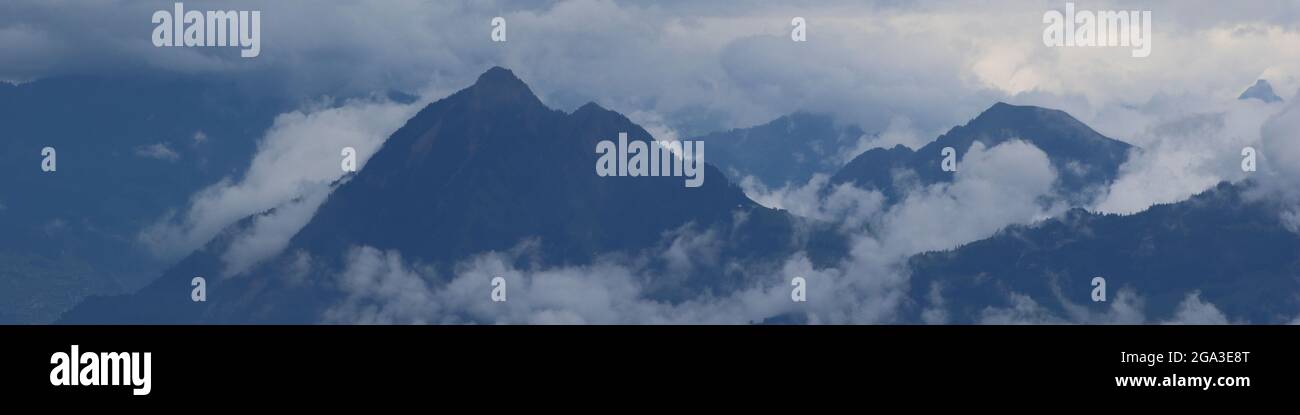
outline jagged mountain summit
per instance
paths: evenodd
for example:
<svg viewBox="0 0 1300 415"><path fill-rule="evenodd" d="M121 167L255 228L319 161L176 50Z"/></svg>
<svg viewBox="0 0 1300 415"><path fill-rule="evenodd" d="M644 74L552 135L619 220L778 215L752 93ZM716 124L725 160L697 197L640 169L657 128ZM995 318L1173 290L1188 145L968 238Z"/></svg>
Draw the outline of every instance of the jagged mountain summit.
<svg viewBox="0 0 1300 415"><path fill-rule="evenodd" d="M1044 152L1058 173L1061 194L1076 205L1087 203L1096 191L1101 190L1117 177L1119 168L1127 158L1132 145L1102 135L1063 111L1031 106L1019 106L998 102L965 125L953 128L930 143L915 151L902 145L868 150L851 161L831 178L831 184L850 183L860 188L880 190L889 200L899 200L906 191L895 184L898 177L915 178L915 184L925 185L952 180L953 173L941 170L942 148L949 147L955 148L959 161L975 141L989 148L1008 141L1019 139L1035 146Z"/></svg>
<svg viewBox="0 0 1300 415"><path fill-rule="evenodd" d="M789 183L805 183L816 173L830 174L842 167L843 161L849 158L842 155L853 151L858 141L865 133L855 125L838 125L830 115L804 112L796 112L757 126L712 133L695 139L705 141L709 149L709 160L736 182L751 176L769 188L777 188Z"/></svg>
<svg viewBox="0 0 1300 415"><path fill-rule="evenodd" d="M1281 102L1283 99L1276 95L1271 85L1267 80L1259 79L1252 86L1248 88L1239 96L1239 100L1257 99L1267 103Z"/></svg>

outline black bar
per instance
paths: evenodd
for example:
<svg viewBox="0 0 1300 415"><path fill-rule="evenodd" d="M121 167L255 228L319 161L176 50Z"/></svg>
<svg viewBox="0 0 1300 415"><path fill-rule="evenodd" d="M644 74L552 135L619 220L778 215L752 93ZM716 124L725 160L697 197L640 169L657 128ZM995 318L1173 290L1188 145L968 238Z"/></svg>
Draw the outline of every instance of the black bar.
<svg viewBox="0 0 1300 415"><path fill-rule="evenodd" d="M697 392L734 387L754 391L871 390L879 398L890 399L880 392L979 392L1003 395L1038 394L1073 396L1082 393L1133 395L1198 394L1224 396L1289 393L1298 387L1294 346L1300 338L1300 328L1279 326L648 326L9 326L0 328L4 390L23 399L89 398L140 402L202 399L217 396L286 400L327 396L344 399L383 396L422 399L435 389L440 401L473 400L493 393L598 391L636 396L662 387ZM69 351L75 343L81 352L151 352L150 394L135 397L132 386L55 386L50 384L52 354ZM1249 387L1116 387L1115 376L1172 376L1249 377ZM1178 364L1121 363L1122 352L1163 354L1182 351L1189 361ZM1243 363L1190 363L1191 352L1250 352Z"/></svg>

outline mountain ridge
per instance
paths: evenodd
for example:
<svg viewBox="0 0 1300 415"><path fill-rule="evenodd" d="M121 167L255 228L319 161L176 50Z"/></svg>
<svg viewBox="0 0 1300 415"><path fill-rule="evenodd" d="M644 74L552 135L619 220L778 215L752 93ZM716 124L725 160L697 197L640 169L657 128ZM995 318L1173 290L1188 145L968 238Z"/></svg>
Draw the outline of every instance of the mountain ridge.
<svg viewBox="0 0 1300 415"><path fill-rule="evenodd" d="M720 255L756 261L774 260L788 254L807 241L793 239L801 219L756 204L709 163L705 163L705 182L698 188L686 188L679 177L609 178L595 175L595 143L626 132L630 140L652 140L651 135L621 114L590 103L569 114L545 107L512 72L493 67L472 85L424 107L388 138L363 167L329 195L309 222L293 236L281 254L252 269L247 276L208 280L209 302L188 304L188 283L193 275L211 275L232 238L219 238L166 272L149 287L133 295L90 299L64 316L63 323L92 323L115 321L113 316L141 322L312 323L340 295L330 276L344 268L345 253L358 245L401 252L409 260L450 269L455 262L483 252L504 252L529 239L539 238L538 265L586 264L603 253L634 252L654 247L679 229L718 230ZM744 285L746 276L717 263L667 286L651 286L652 295L671 301L689 298L702 292L731 290ZM311 278L295 282L271 277L291 273L300 254L310 257Z"/></svg>
<svg viewBox="0 0 1300 415"><path fill-rule="evenodd" d="M711 154L710 160L735 182L751 176L769 188L778 188L787 184L804 184L816 173L832 174L842 167L843 155L852 151L865 132L856 125L839 125L830 115L797 111L759 125L716 132L693 138L707 143Z"/></svg>
<svg viewBox="0 0 1300 415"><path fill-rule="evenodd" d="M1250 196L1254 183L1222 183L1181 202L1155 205L1144 211L1128 215L1094 213L1074 208L1062 216L1035 224L1008 227L991 237L945 251L920 254L910 259L912 292L926 293L936 286L944 294L947 315L960 317L954 323L977 323L986 310L1017 307L1015 294L1037 300L1033 306L1064 321L1087 322L1109 312L1120 290L1128 290L1141 300L1138 308L1146 322L1172 319L1178 307L1190 295L1199 295L1232 318L1259 323L1287 323L1300 314L1300 299L1292 294L1300 289L1300 281L1293 277L1300 272L1300 237L1279 223L1278 202ZM1092 277L1105 277L1111 302L1092 302ZM915 313L926 300L918 298Z"/></svg>
<svg viewBox="0 0 1300 415"><path fill-rule="evenodd" d="M1058 174L1059 185L1066 200L1077 206L1086 204L1100 188L1113 181L1133 146L1102 135L1063 111L1032 106L1020 106L997 102L964 125L956 126L916 151L900 145L889 148L873 148L857 156L830 178L831 185L850 183L860 188L881 190L889 201L898 201L906 192L895 185L895 175L900 171L913 173L921 185L951 181L954 175L941 169L941 149L952 146L957 152L957 161L961 160L974 142L981 142L988 148L1015 139L1023 140L1045 152Z"/></svg>

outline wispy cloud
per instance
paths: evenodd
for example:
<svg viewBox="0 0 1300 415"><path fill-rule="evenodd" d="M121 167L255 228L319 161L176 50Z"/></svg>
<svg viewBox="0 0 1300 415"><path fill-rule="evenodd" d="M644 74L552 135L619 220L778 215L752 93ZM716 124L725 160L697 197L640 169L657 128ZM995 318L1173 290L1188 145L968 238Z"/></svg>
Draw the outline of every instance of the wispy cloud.
<svg viewBox="0 0 1300 415"><path fill-rule="evenodd" d="M336 278L347 299L331 308L324 317L330 322L417 323L754 323L791 315L812 323L873 323L901 321L900 308L907 300L908 275L902 264L910 255L928 250L949 248L989 235L1007 224L1033 222L1058 208L1039 204L1040 197L1050 193L1056 175L1044 153L1025 142L1015 141L987 149L978 144L970 150L954 182L919 188L900 204L887 209L867 201L874 209L833 210L839 217L854 216L853 222L870 226L844 230L852 234L852 254L829 267L816 267L804 253L797 253L774 264L730 264L741 268L749 284L734 291L701 295L676 303L660 301L648 293L648 283L672 275L686 275L718 255L718 235L686 226L667 235L661 244L629 258L623 255L603 257L587 265L552 267L521 266L538 241L524 241L512 251L483 253L458 263L449 273L439 274L426 264L407 263L399 251L360 246L352 248ZM786 205L815 206L816 192L794 191L771 195L769 201ZM497 276L505 279L509 299L501 304L490 300L490 281ZM790 299L792 277L806 278L808 302L795 303ZM876 193L845 189L831 199L866 197ZM662 268L648 266L656 261L669 265ZM823 207L811 207L820 214L831 211Z"/></svg>
<svg viewBox="0 0 1300 415"><path fill-rule="evenodd" d="M156 143L151 145L137 147L135 150L136 155L142 157L173 162L180 159L180 155L166 143Z"/></svg>
<svg viewBox="0 0 1300 415"><path fill-rule="evenodd" d="M239 177L227 177L193 195L185 208L179 212L172 212L141 232L140 239L163 259L176 259L200 247L230 225L248 216L276 209L274 213L258 217L247 235L240 236L225 256L229 271L242 271L260 258L274 255L274 247L283 247L285 241L309 220L330 189L330 184L343 176L340 152L345 146L357 149L357 160L359 168L387 138L421 107L422 103L400 104L382 100L359 100L346 101L340 105L305 109L280 115L261 140L248 170Z"/></svg>

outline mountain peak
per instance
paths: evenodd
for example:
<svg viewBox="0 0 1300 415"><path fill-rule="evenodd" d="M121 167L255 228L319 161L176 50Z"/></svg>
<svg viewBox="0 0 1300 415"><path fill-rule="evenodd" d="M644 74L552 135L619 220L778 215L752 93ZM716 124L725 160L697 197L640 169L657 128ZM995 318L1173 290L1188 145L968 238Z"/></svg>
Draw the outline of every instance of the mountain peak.
<svg viewBox="0 0 1300 415"><path fill-rule="evenodd" d="M531 90L527 84L516 76L511 70L498 66L493 66L478 77L478 78L471 88L481 90L486 89L503 92L526 93L529 95L533 95Z"/></svg>
<svg viewBox="0 0 1300 415"><path fill-rule="evenodd" d="M510 70L499 66L493 66L480 75L476 83L482 83L486 82L491 83L512 82L522 84L524 83Z"/></svg>
<svg viewBox="0 0 1300 415"><path fill-rule="evenodd" d="M1026 105L1014 105L999 101L994 104L979 115L977 119L981 118L1021 114L1040 113L1050 113L1055 112L1064 113L1057 110L1034 106Z"/></svg>
<svg viewBox="0 0 1300 415"><path fill-rule="evenodd" d="M1238 99L1241 100L1245 100L1253 98L1267 103L1278 102L1283 100L1275 94L1269 82L1263 79L1258 79L1256 83L1243 92Z"/></svg>
<svg viewBox="0 0 1300 415"><path fill-rule="evenodd" d="M1085 203L1090 196L1088 189L1111 183L1118 174L1119 167L1126 159L1131 146L1100 134L1064 111L1033 106L1021 106L998 102L964 125L955 127L915 152L901 146L888 150L877 148L863 153L843 167L831 180L833 184L850 182L862 187L880 189L891 203L902 199L904 188L895 187L895 170L905 169L915 173L921 184L951 181L954 175L943 171L939 166L941 149L951 147L962 155L978 141L988 149L1011 140L1020 140L1033 145L1043 152L1058 171L1061 194L1073 204Z"/></svg>
<svg viewBox="0 0 1300 415"><path fill-rule="evenodd" d="M1052 125L1057 127L1091 130L1090 128L1069 114L1060 110L1029 105L1015 105L1002 102L997 102L977 116L966 126L981 129L1005 129L1020 130L1031 128L1031 124L1041 126Z"/></svg>
<svg viewBox="0 0 1300 415"><path fill-rule="evenodd" d="M453 95L468 100L474 108L488 109L492 108L497 110L518 105L523 105L535 108L545 108L540 99L536 96L528 85L521 80L510 70L498 66L494 66L481 74L473 85L458 92Z"/></svg>
<svg viewBox="0 0 1300 415"><path fill-rule="evenodd" d="M609 111L592 100L583 105L573 112L575 115L584 113L595 112L604 112Z"/></svg>

